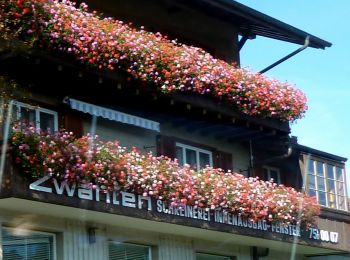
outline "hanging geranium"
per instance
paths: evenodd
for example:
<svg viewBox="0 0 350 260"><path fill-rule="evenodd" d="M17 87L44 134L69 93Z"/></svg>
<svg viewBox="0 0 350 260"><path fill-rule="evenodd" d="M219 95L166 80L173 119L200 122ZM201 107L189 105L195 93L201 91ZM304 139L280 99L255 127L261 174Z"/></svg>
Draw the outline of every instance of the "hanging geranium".
<svg viewBox="0 0 350 260"><path fill-rule="evenodd" d="M246 178L242 175L228 171L207 167L198 172L187 165L181 167L176 160L172 160L164 156L156 157L151 154L141 154L134 148L130 152L116 142L103 142L94 137L88 135L78 139L74 137L72 133L62 131L54 134L43 133L33 127L19 124L13 128L11 143L12 143L15 162L21 166L21 172L29 178L35 179L48 175L59 180L100 189L102 191L120 190L153 197L162 200L170 205L191 205L213 210L218 209L243 216L254 220L283 221L289 223L313 223L314 218L319 214L320 209L314 197L310 197L291 188L268 181L263 181L256 178Z"/></svg>
<svg viewBox="0 0 350 260"><path fill-rule="evenodd" d="M142 28L136 29L120 21L110 18L101 18L94 12L89 12L86 4L81 4L78 9L73 2L65 0L60 1L42 0L0 0L0 30L5 35L11 35L26 41L33 42L40 47L73 55L81 63L101 69L107 69L111 70L120 69L126 71L135 78L159 87L162 92L169 93L185 91L211 95L225 99L245 114L271 117L291 121L302 117L307 108L305 94L288 84L267 78L261 74L238 68L214 57L200 48L178 43L174 40L170 40L158 33L147 32Z"/></svg>

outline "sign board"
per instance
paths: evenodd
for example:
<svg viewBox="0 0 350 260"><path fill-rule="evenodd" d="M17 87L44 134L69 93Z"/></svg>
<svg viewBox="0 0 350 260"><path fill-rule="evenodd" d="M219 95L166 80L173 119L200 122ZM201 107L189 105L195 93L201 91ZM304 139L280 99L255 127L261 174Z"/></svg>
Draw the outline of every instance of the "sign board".
<svg viewBox="0 0 350 260"><path fill-rule="evenodd" d="M52 193L69 197L76 197L83 200L88 200L98 202L103 202L118 207L125 207L139 209L144 209L148 211L155 211L161 214L178 216L184 218L197 220L205 222L214 223L263 232L277 233L293 237L301 237L306 235L308 239L333 243L338 243L339 237L338 232L326 230L321 230L316 227L310 227L303 231L299 225L276 222L272 223L266 220L253 221L253 219L245 218L239 214L234 214L221 210L211 210L195 206L185 205L170 205L162 200L158 199L153 203L154 199L149 196L144 196L127 192L120 191L106 192L102 192L98 189L79 187L75 184L61 183L49 176L45 176L30 184L29 189L41 192ZM52 183L50 187L49 182Z"/></svg>

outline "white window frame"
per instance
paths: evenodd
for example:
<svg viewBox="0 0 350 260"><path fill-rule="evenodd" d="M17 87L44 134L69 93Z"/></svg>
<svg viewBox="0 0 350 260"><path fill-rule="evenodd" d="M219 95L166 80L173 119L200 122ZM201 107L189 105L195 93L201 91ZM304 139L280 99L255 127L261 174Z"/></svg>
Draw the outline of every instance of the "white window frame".
<svg viewBox="0 0 350 260"><path fill-rule="evenodd" d="M271 171L276 171L277 173L277 180L274 179L274 182L278 184L282 184L281 182L281 178L280 169L276 167L266 166L262 166L264 167L262 168L267 170L267 181L270 181L272 177L271 175Z"/></svg>
<svg viewBox="0 0 350 260"><path fill-rule="evenodd" d="M21 118L21 109L24 108L26 108L35 111L35 119L36 119L35 123L35 127L38 129L40 129L40 112L46 113L54 116L54 127L53 131L58 131L58 113L55 111L40 107L35 106L25 103L17 101L13 101L13 106L16 106L17 108L16 114L15 117L16 120L20 120Z"/></svg>
<svg viewBox="0 0 350 260"><path fill-rule="evenodd" d="M333 163L315 158L312 158L307 161L307 165L305 175L306 185L305 185L308 195L310 191L309 182L309 163L313 163L313 168L314 170L312 175L315 180L315 189L311 189L316 193L317 202L319 203L319 191L326 193L326 205L320 205L324 207L331 208L329 204L329 200L328 196L333 193L335 197L335 208L332 208L337 210L348 211L348 206L346 180L345 171L344 167L339 166L335 163ZM319 188L318 177L322 177L317 174L317 162L322 163L323 171L323 177L324 181L325 191L321 191ZM338 181L336 177L336 168L341 168L342 172L343 181ZM333 179L328 178L327 171L327 166L329 165L333 167ZM335 193L329 192L329 180L334 182L335 188ZM344 187L344 194L339 194L337 183L341 183ZM344 197L344 207L342 210L339 205L339 196Z"/></svg>
<svg viewBox="0 0 350 260"><path fill-rule="evenodd" d="M152 246L143 244L132 243L128 242L122 242L110 240L111 241L108 241L109 246L110 244L124 245L128 245L132 246L148 248L149 260L152 260ZM109 255L109 247L108 248L108 257Z"/></svg>
<svg viewBox="0 0 350 260"><path fill-rule="evenodd" d="M175 147L179 147L182 148L182 153L183 163L186 164L187 164L186 151L186 149L195 151L196 155L197 166L197 170L198 172L200 170L200 166L199 153L203 153L209 155L209 166L213 166L213 154L211 151L203 149L193 146L177 142L175 143Z"/></svg>
<svg viewBox="0 0 350 260"><path fill-rule="evenodd" d="M1 232L2 230L1 234L2 234L4 230L16 230L16 232L20 232L27 233L27 235L38 234L47 235L52 237L52 250L53 260L57 260L57 253L56 238L56 234L47 232L39 231L28 229L15 228L3 226ZM2 243L1 246L2 247L4 246L4 240L1 238ZM2 248L0 249L2 250Z"/></svg>

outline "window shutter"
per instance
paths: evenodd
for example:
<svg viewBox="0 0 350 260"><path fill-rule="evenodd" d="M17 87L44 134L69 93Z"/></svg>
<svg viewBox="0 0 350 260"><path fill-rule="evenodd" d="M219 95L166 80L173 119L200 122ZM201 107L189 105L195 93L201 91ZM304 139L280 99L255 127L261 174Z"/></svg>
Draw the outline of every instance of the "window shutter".
<svg viewBox="0 0 350 260"><path fill-rule="evenodd" d="M116 243L111 242L109 245L109 260L127 260L131 259L136 260L149 260L150 258L150 247L146 246L134 245L130 244Z"/></svg>
<svg viewBox="0 0 350 260"><path fill-rule="evenodd" d="M232 154L230 153L225 152L221 151L214 151L213 153L214 157L213 159L214 167L216 168L220 168L226 171L228 170L232 170L233 169L233 165Z"/></svg>
<svg viewBox="0 0 350 260"><path fill-rule="evenodd" d="M50 234L31 233L24 235L19 235L13 234L9 229L3 229L3 259L6 260L24 259L39 260L54 260L53 243L54 235Z"/></svg>
<svg viewBox="0 0 350 260"><path fill-rule="evenodd" d="M83 120L81 115L80 117L75 113L69 113L64 116L64 127L67 131L71 131L73 132L75 136L80 137L83 135Z"/></svg>
<svg viewBox="0 0 350 260"><path fill-rule="evenodd" d="M173 137L159 135L158 137L157 135L157 156L165 155L173 159L176 157L175 140Z"/></svg>
<svg viewBox="0 0 350 260"><path fill-rule="evenodd" d="M251 176L254 177L260 177L258 178L262 180L266 180L266 179L263 168L261 167L263 166L258 165L260 166L255 166L253 170L253 174L255 174Z"/></svg>

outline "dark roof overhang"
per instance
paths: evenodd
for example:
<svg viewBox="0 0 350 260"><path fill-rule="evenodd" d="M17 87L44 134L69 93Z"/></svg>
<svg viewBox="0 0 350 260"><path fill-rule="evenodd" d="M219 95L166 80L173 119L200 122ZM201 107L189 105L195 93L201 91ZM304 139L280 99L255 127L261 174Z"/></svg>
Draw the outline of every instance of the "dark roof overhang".
<svg viewBox="0 0 350 260"><path fill-rule="evenodd" d="M347 158L339 156L329 153L322 151L306 146L298 144L295 144L293 148L294 148L301 152L301 153L308 154L321 157L325 159L336 161L341 163L345 163L347 160Z"/></svg>
<svg viewBox="0 0 350 260"><path fill-rule="evenodd" d="M167 0L170 2L180 3L183 5L198 9L210 16L214 16L219 19L224 20L237 26L238 31L241 35L253 38L256 36L261 36L298 44L303 45L307 36L309 36L310 43L309 47L324 49L331 46L331 43L292 26L267 15L246 6L233 0L190 0L192 1L184 0Z"/></svg>
<svg viewBox="0 0 350 260"><path fill-rule="evenodd" d="M256 116L251 116L243 114L223 100L215 99L198 94L178 93L171 95L160 95L151 88L140 87L140 82L129 78L123 71L114 72L105 71L101 72L91 69L85 68L60 56L37 50L29 50L31 51L5 52L0 57L0 74L16 80L18 84L25 86L26 90L47 96L52 96L61 102L65 96L74 97L87 102L139 116L162 123L170 123L176 128L182 128L189 132L197 132L204 136L212 136L218 139L224 139L230 142L245 142L251 140L258 142L269 140L270 147L272 141L276 140L277 146L284 141L290 132L289 122L273 118L267 118Z"/></svg>

